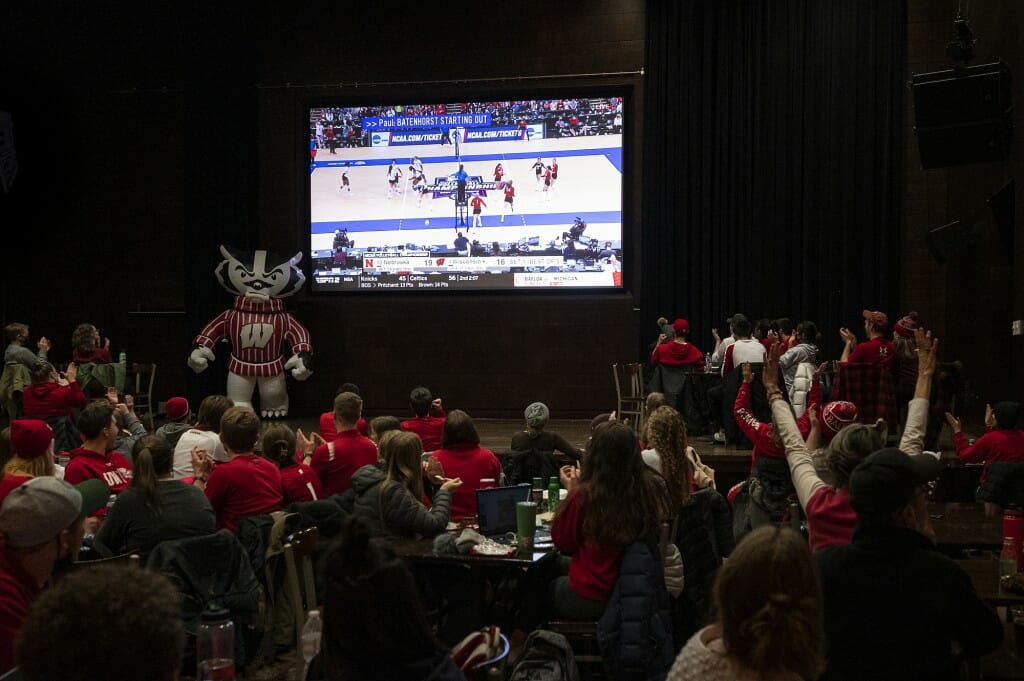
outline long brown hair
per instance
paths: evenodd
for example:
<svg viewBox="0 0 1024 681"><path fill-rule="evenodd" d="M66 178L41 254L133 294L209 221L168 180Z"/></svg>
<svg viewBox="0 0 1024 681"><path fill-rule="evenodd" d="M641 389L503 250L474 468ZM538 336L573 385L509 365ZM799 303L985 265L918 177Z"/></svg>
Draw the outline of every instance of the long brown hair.
<svg viewBox="0 0 1024 681"><path fill-rule="evenodd" d="M670 499L655 473L643 463L637 439L631 427L619 421L609 421L597 427L589 443L581 472L579 493L586 508L583 526L583 533L587 541L604 546L624 546L655 530L662 521L673 515Z"/></svg>
<svg viewBox="0 0 1024 681"><path fill-rule="evenodd" d="M296 451L296 436L290 427L282 423L272 423L265 428L261 440L262 455L279 468L285 468L298 463L295 457Z"/></svg>
<svg viewBox="0 0 1024 681"><path fill-rule="evenodd" d="M768 679L790 671L807 680L816 679L822 670L824 646L822 592L810 551L804 538L786 526L764 526L751 532L742 540L719 570L714 587L714 598L727 654Z"/></svg>
<svg viewBox="0 0 1024 681"><path fill-rule="evenodd" d="M647 422L647 445L654 448L657 452L661 463L662 474L665 479L669 494L675 507L680 509L690 498L690 465L686 456L687 436L685 425L678 412L670 406L660 406L652 412Z"/></svg>
<svg viewBox="0 0 1024 681"><path fill-rule="evenodd" d="M424 491L420 463L423 452L422 442L419 436L414 433L400 430L392 430L383 432L378 443L380 456L385 465L386 473L384 484L391 482L397 482L407 489L418 502L423 498Z"/></svg>
<svg viewBox="0 0 1024 681"><path fill-rule="evenodd" d="M169 475L173 466L174 452L164 437L155 435L148 435L141 438L134 443L132 453L132 462L133 474L128 486L139 491L148 507L155 509L159 507L159 499L157 494L158 478Z"/></svg>

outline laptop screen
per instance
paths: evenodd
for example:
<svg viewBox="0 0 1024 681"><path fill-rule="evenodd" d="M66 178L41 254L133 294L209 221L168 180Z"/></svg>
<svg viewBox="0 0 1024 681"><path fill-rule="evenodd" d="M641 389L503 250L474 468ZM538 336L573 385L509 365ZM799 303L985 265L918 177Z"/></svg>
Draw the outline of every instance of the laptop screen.
<svg viewBox="0 0 1024 681"><path fill-rule="evenodd" d="M516 531L516 503L530 500L532 486L529 482L513 486L478 489L476 493L477 497L479 532L486 536Z"/></svg>

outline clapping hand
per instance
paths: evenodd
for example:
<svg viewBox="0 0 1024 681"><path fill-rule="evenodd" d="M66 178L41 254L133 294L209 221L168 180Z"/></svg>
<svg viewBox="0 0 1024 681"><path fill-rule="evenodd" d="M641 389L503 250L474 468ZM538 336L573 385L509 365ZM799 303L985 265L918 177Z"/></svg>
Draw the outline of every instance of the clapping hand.
<svg viewBox="0 0 1024 681"><path fill-rule="evenodd" d="M984 422L986 428L991 429L995 428L997 424L994 415L991 404L987 403L986 406Z"/></svg>
<svg viewBox="0 0 1024 681"><path fill-rule="evenodd" d="M320 434L314 431L307 437L300 427L296 433L296 440L299 448L306 456L311 455L316 448L326 443Z"/></svg>
<svg viewBox="0 0 1024 681"><path fill-rule="evenodd" d="M200 478L207 477L212 470L213 466L213 462L206 450L198 447L193 447L190 454L193 467L193 472L194 476Z"/></svg>
<svg viewBox="0 0 1024 681"><path fill-rule="evenodd" d="M946 420L951 427L954 434L962 431L961 421L957 418L950 412L945 413Z"/></svg>
<svg viewBox="0 0 1024 681"><path fill-rule="evenodd" d="M839 334L844 342L848 344L856 344L856 338L855 334L845 327L839 329Z"/></svg>

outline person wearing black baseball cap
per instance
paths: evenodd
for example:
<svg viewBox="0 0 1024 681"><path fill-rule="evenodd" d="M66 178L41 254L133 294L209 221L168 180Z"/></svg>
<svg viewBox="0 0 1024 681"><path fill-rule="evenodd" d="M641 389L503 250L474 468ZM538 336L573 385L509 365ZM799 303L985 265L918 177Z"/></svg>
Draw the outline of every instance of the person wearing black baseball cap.
<svg viewBox="0 0 1024 681"><path fill-rule="evenodd" d="M871 453L852 473L849 484L850 502L856 512L858 524L851 545L829 547L815 553L824 593L828 667L821 679L957 679L961 658L983 655L999 647L1004 632L996 612L978 596L965 570L937 549L928 513L925 485L938 475L940 464L930 453L911 457L892 447Z"/></svg>

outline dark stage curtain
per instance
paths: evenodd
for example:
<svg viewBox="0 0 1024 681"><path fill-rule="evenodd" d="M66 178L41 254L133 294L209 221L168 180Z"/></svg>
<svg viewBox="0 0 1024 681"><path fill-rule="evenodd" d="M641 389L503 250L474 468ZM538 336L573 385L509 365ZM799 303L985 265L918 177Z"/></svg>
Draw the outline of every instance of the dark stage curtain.
<svg viewBox="0 0 1024 681"><path fill-rule="evenodd" d="M898 319L896 267L899 259L904 135L902 127L906 73L906 0L682 0L674 2L651 1L647 5L647 51L643 121L644 138L640 290L640 308L651 337L641 339L643 348L655 335L654 321L659 315L688 317L697 347L710 351L712 323L725 330L725 317L738 310L752 317L812 319L820 326L830 358L839 352L838 326L861 330L861 309L881 309Z"/></svg>

